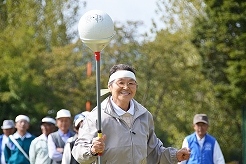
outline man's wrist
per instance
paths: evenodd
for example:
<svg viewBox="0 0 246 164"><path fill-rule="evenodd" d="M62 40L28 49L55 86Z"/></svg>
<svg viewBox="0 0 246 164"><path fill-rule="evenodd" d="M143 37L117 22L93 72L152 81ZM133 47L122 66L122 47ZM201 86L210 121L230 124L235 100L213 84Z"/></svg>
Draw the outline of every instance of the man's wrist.
<svg viewBox="0 0 246 164"><path fill-rule="evenodd" d="M90 152L92 156L97 156L99 154L97 153L93 153L91 150Z"/></svg>
<svg viewBox="0 0 246 164"><path fill-rule="evenodd" d="M92 144L90 151L91 155L93 156L97 156L99 154L97 153L96 153L91 150L93 146Z"/></svg>

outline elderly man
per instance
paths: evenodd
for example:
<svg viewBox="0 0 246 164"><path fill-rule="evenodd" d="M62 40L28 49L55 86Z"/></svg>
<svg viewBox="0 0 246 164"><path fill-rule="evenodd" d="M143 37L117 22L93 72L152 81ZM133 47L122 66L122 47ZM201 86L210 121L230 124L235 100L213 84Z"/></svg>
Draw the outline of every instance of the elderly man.
<svg viewBox="0 0 246 164"><path fill-rule="evenodd" d="M31 143L29 151L30 164L49 164L51 163L51 159L49 158L48 151L48 135L53 132L54 132L56 127L56 120L50 117L44 117L41 122L41 128L42 134L38 137L34 139Z"/></svg>
<svg viewBox="0 0 246 164"><path fill-rule="evenodd" d="M102 131L104 135L97 137L99 120L98 119L98 109L96 106L85 119L83 122L83 126L80 126L78 138L75 142L72 152L73 157L80 163L89 163L98 162L97 155L102 155L100 159L102 164L106 164L110 163L115 164L127 163L136 164L173 164L183 160L189 159L190 154L189 149L185 148L178 150L176 148L164 147L160 139L156 135L154 131L154 122L152 114L144 107L134 99L138 86L135 74L135 69L129 65L119 64L112 67L109 74L108 88L111 93L101 104L101 119Z"/></svg>
<svg viewBox="0 0 246 164"><path fill-rule="evenodd" d="M29 124L30 120L28 116L24 115L18 115L15 119L15 126L17 130L14 134L9 136L9 140L5 147L4 151L5 159L6 163L11 164L30 164L28 156L29 152L29 148L32 141L35 137L28 132L27 131L29 127Z"/></svg>
<svg viewBox="0 0 246 164"><path fill-rule="evenodd" d="M8 141L9 134L10 135L11 135L15 132L15 128L14 121L12 120L5 120L4 119L3 124L1 127L2 131L3 129L3 133L4 134L0 135L0 146L1 150L0 152L1 164L6 164L4 155L4 151L5 145Z"/></svg>
<svg viewBox="0 0 246 164"><path fill-rule="evenodd" d="M179 164L196 164L200 163L209 164L225 164L224 158L219 145L216 139L212 136L208 134L207 135L208 126L209 128L209 123L208 118L206 114L196 114L194 117L193 121L193 125L195 132L184 139L182 147L189 147L191 150L191 156L189 160L180 162Z"/></svg>
<svg viewBox="0 0 246 164"><path fill-rule="evenodd" d="M59 128L58 131L51 133L48 137L48 145L49 156L52 160L52 164L61 164L64 148L66 142L68 138L72 137L75 133L69 129L71 125L71 115L70 111L65 109L62 109L57 112L56 121L57 127Z"/></svg>

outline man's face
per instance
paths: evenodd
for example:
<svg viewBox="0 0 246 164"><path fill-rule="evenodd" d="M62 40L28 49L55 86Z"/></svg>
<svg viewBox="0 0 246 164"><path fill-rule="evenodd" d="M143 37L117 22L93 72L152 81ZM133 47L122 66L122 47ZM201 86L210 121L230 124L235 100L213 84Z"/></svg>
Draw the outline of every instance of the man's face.
<svg viewBox="0 0 246 164"><path fill-rule="evenodd" d="M29 123L25 120L21 119L23 120L19 120L18 123L17 121L15 127L17 128L15 129L25 132L27 131L29 127Z"/></svg>
<svg viewBox="0 0 246 164"><path fill-rule="evenodd" d="M69 130L71 123L71 119L68 117L62 117L58 119L57 120L57 125L60 130L65 133L67 133L68 129Z"/></svg>
<svg viewBox="0 0 246 164"><path fill-rule="evenodd" d="M42 133L46 135L47 136L51 133L55 131L55 125L53 124L46 123L42 123L41 128Z"/></svg>
<svg viewBox="0 0 246 164"><path fill-rule="evenodd" d="M197 134L200 138L201 139L204 137L207 132L208 128L208 124L201 122L197 122L199 123L194 124L194 130L195 130Z"/></svg>
<svg viewBox="0 0 246 164"><path fill-rule="evenodd" d="M10 128L8 129L3 129L3 133L7 136L11 135L15 132L15 128Z"/></svg>
<svg viewBox="0 0 246 164"><path fill-rule="evenodd" d="M125 77L126 78L122 78L116 79L116 80L112 82L112 84L108 86L109 89L112 95L112 98L115 104L116 104L120 107L122 107L121 104L128 104L133 97L135 96L137 89L137 85L136 81L131 78Z"/></svg>

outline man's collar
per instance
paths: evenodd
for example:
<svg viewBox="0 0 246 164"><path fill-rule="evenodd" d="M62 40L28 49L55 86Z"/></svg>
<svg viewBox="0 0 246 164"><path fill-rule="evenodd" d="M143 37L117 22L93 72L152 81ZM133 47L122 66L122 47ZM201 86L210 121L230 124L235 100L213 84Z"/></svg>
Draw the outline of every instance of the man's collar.
<svg viewBox="0 0 246 164"><path fill-rule="evenodd" d="M130 102L130 107L128 111L127 112L122 109L117 105L113 102L112 97L111 95L110 100L110 101L116 113L120 116L124 115L126 113L130 113L128 114L134 115L134 104L132 99Z"/></svg>
<svg viewBox="0 0 246 164"><path fill-rule="evenodd" d="M197 134L196 132L196 137L198 141L204 141L205 139L206 133L203 138L200 138Z"/></svg>
<svg viewBox="0 0 246 164"><path fill-rule="evenodd" d="M64 134L59 128L58 131L58 132L60 136L65 137L70 136L70 130L68 130L68 132Z"/></svg>
<svg viewBox="0 0 246 164"><path fill-rule="evenodd" d="M29 138L33 136L28 132L25 132L27 133L23 136L22 136L17 132L16 131L13 135L14 138L16 139L21 138L21 139L25 138Z"/></svg>

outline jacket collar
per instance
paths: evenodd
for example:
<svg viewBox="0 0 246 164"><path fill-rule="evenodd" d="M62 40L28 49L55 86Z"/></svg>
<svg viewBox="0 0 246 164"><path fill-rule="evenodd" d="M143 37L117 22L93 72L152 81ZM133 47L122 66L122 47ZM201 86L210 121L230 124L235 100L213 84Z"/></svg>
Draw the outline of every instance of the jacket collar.
<svg viewBox="0 0 246 164"><path fill-rule="evenodd" d="M16 139L21 138L22 139L27 138L31 138L32 136L29 132L25 132L27 133L23 136L22 136L17 132L16 131L13 135L14 138Z"/></svg>

